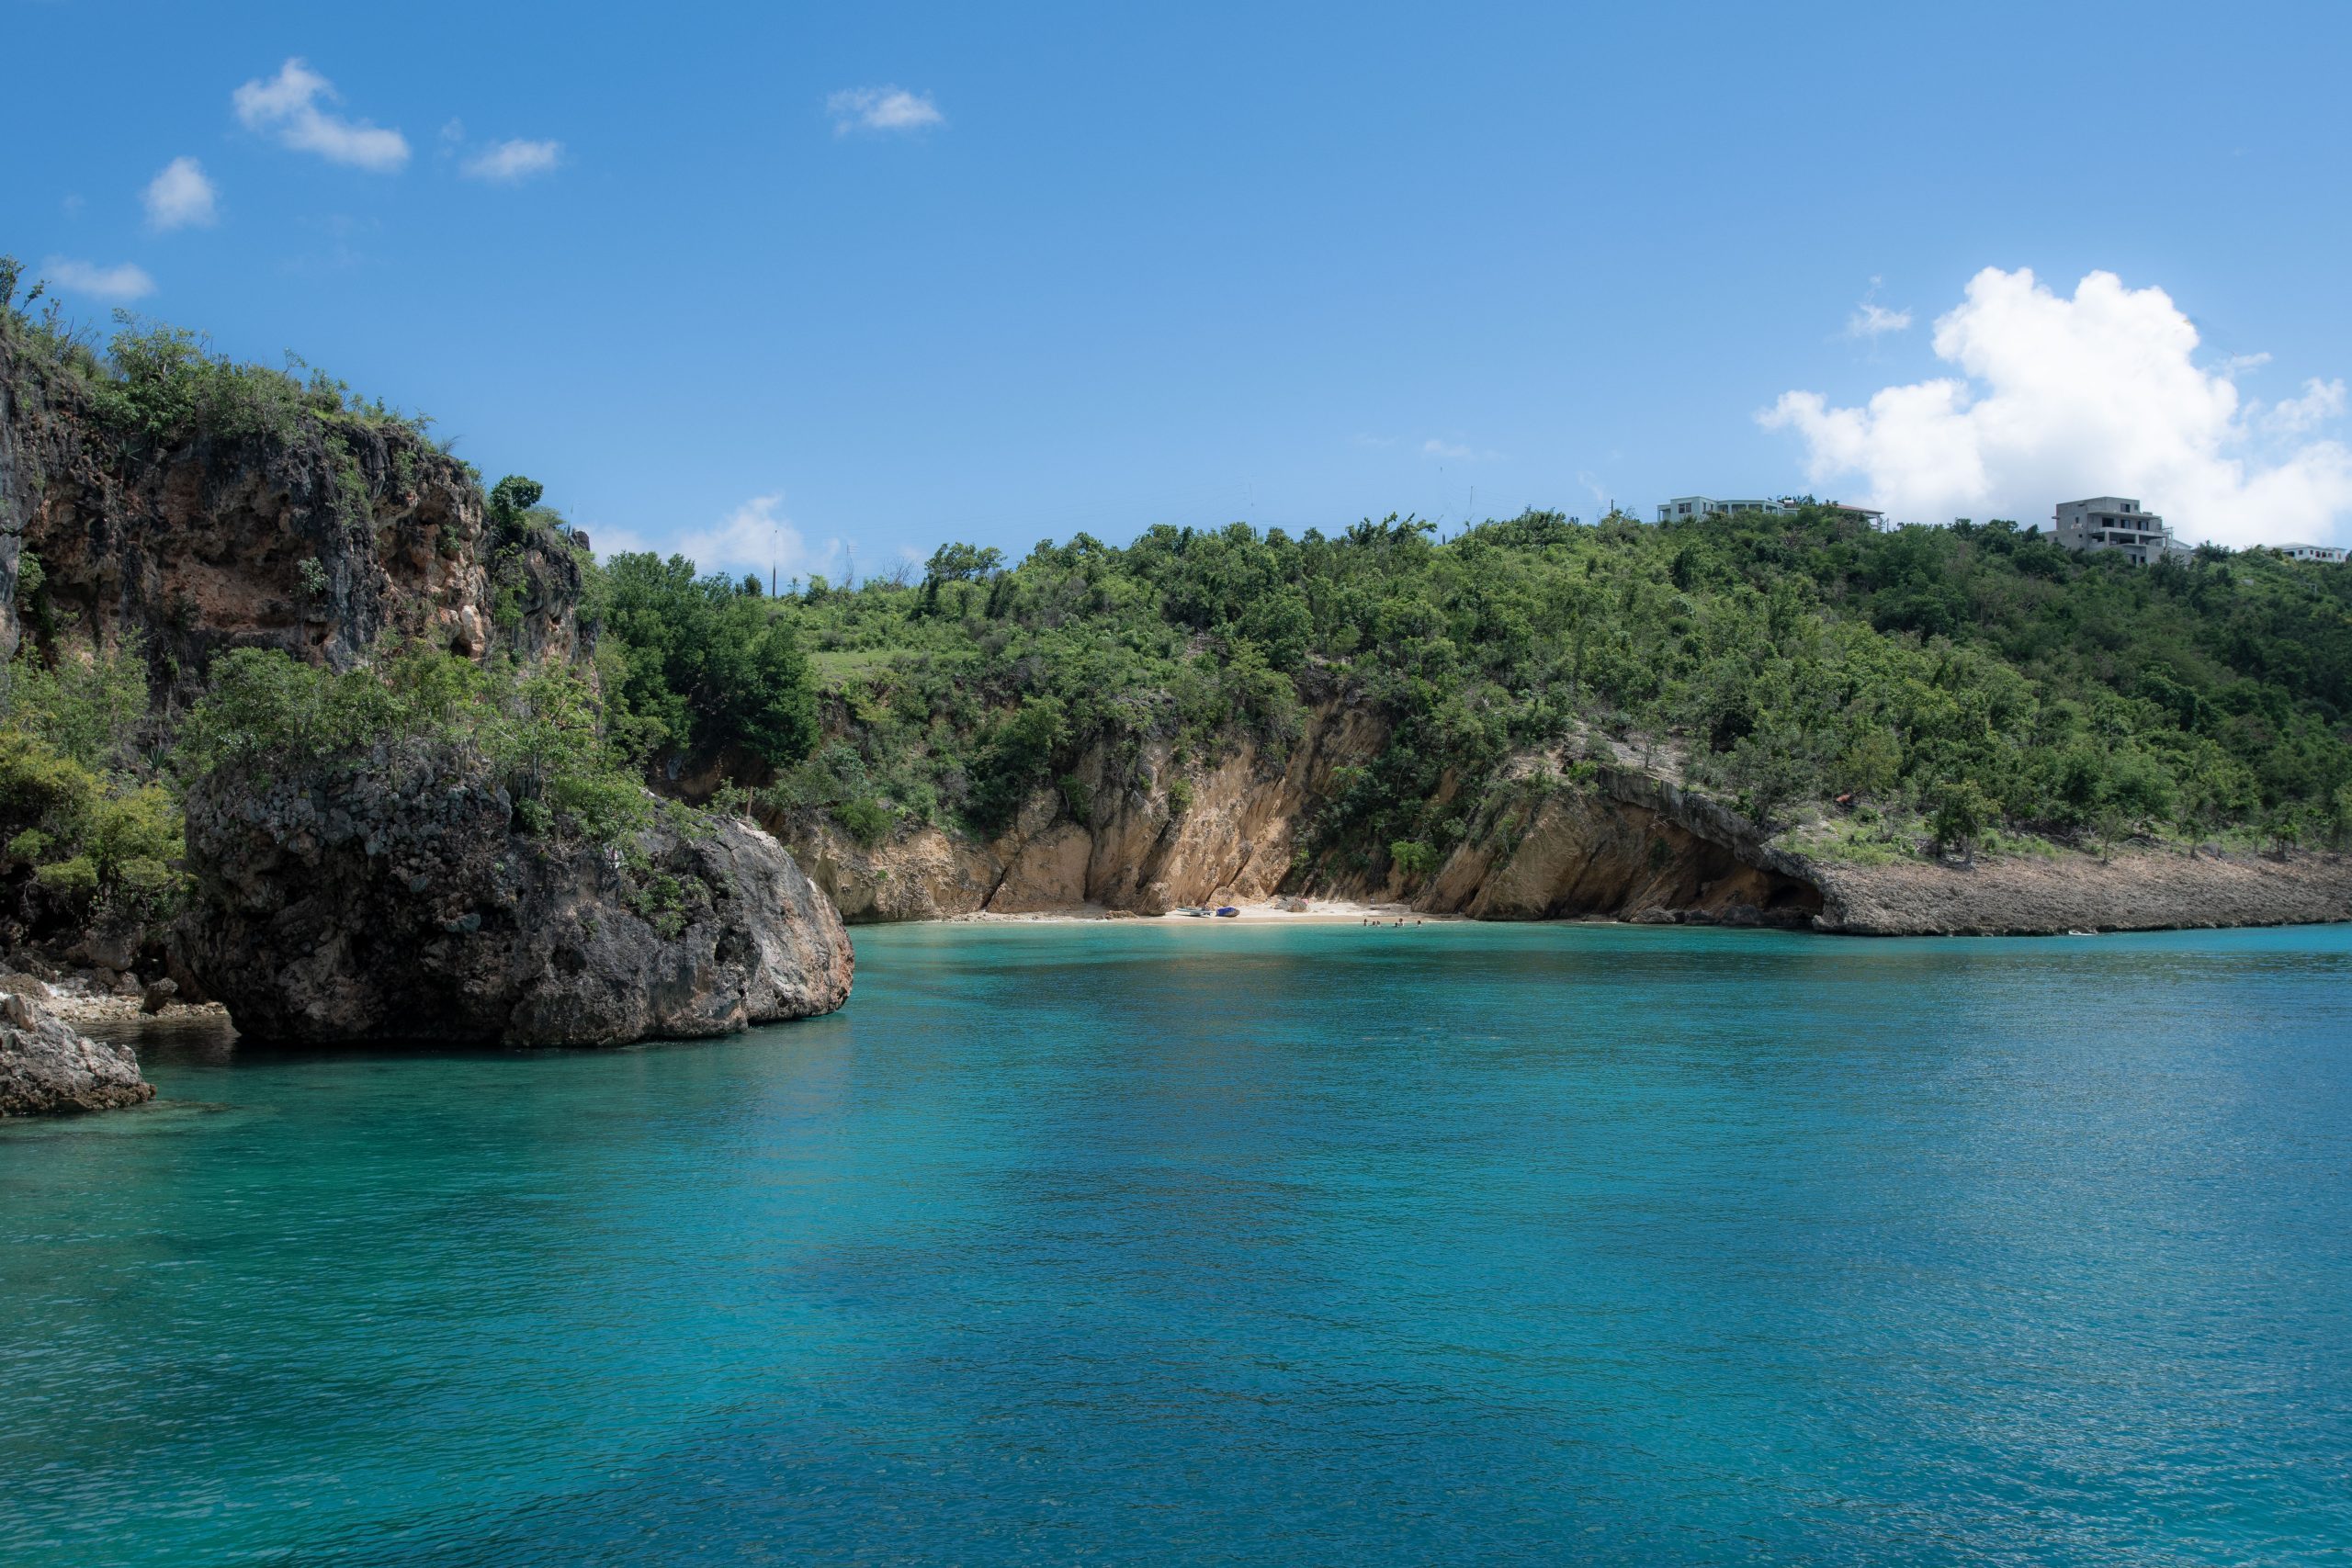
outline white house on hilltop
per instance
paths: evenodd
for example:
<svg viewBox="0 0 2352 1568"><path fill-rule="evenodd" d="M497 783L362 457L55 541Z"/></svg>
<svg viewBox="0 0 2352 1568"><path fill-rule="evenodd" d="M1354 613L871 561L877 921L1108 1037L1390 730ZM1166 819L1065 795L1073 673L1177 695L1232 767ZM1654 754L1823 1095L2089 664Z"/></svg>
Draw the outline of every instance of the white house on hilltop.
<svg viewBox="0 0 2352 1568"><path fill-rule="evenodd" d="M2335 563L2344 563L2347 558L2347 547L2301 544L2290 544L2276 547L2290 559Z"/></svg>
<svg viewBox="0 0 2352 1568"><path fill-rule="evenodd" d="M2145 565L2174 554L2188 554L2188 547L2177 542L2161 516L2145 512L2136 499L2102 496L2057 504L2055 511L2052 537L2066 547L2078 552L2119 551L2135 564Z"/></svg>
<svg viewBox="0 0 2352 1568"><path fill-rule="evenodd" d="M1686 495L1658 505L1657 522L1665 523L1742 513L1758 513L1776 515L1793 513L1808 502L1790 498L1721 499ZM1828 502L1821 504L1826 511L1849 520L1863 522L1875 528L1883 523L1883 513Z"/></svg>
<svg viewBox="0 0 2352 1568"><path fill-rule="evenodd" d="M1721 500L1701 496L1687 496L1675 499L1657 507L1657 521L1661 523L1746 512L1783 514L1793 510L1789 504L1774 499L1743 499Z"/></svg>

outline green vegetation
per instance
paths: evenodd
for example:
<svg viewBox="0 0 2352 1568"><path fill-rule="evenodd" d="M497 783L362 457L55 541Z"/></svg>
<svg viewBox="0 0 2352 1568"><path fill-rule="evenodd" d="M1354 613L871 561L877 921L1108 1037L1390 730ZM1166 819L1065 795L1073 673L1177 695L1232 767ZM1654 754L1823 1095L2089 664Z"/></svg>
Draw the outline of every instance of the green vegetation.
<svg viewBox="0 0 2352 1568"><path fill-rule="evenodd" d="M312 428L334 432L397 424L424 441L433 422L427 415L404 413L376 400L359 398L344 383L288 353L284 369L238 362L214 352L204 334L144 320L124 310L114 312L115 330L102 355L89 333L67 321L53 298L38 315L30 310L45 290L36 282L20 300L17 297L25 271L17 258L0 255L0 307L32 367L86 387L100 418L128 438L153 444L199 431L221 438L269 437L290 443Z"/></svg>
<svg viewBox="0 0 2352 1568"><path fill-rule="evenodd" d="M157 735L149 713L144 656L135 646L51 670L21 658L0 684L0 875L28 877L47 896L51 914L77 922L104 917L135 923L167 911L178 883L172 866L181 852L178 813L154 771Z"/></svg>
<svg viewBox="0 0 2352 1568"><path fill-rule="evenodd" d="M1599 737L1735 801L1757 821L1781 829L1842 795L1871 813L1872 832L1827 835L1872 858L1903 842L1963 855L2029 835L2103 847L2139 835L2345 840L2352 832L2352 573L2253 551L2146 569L2070 553L2013 524L1873 532L1812 510L1651 527L1620 516L1589 527L1541 512L1477 526L1443 544L1409 518L1362 523L1338 536L1154 528L1123 549L1080 536L1004 570L971 546L943 547L922 583L825 589L763 607L796 630L824 679L829 744L771 787L776 805L941 818L994 831L1027 793L1099 746L1134 785L1187 801L1181 764L1247 740L1279 759L1309 701L1351 687L1392 720L1391 741L1367 766L1346 770L1314 828L1313 858L1428 864L1476 825L1496 769L1518 751L1591 751ZM1146 741L1169 742L1175 777L1144 778Z"/></svg>
<svg viewBox="0 0 2352 1568"><path fill-rule="evenodd" d="M648 761L670 752L716 756L733 750L769 767L797 762L809 753L818 733L808 668L790 626L774 616L752 579L738 582L721 575L696 576L694 564L676 555L664 561L650 554L622 554L593 577L589 615L604 633L599 662L614 734L629 752Z"/></svg>
<svg viewBox="0 0 2352 1568"><path fill-rule="evenodd" d="M371 666L338 673L298 661L275 649L233 649L213 661L209 689L181 727L173 761L184 784L223 768L266 780L282 767L358 761L387 750L439 749L484 764L498 775L514 802L516 818L525 829L610 841L650 821L651 806L636 775L606 740L591 689L578 673L558 662L522 667L502 658L481 664L434 649L411 646Z"/></svg>

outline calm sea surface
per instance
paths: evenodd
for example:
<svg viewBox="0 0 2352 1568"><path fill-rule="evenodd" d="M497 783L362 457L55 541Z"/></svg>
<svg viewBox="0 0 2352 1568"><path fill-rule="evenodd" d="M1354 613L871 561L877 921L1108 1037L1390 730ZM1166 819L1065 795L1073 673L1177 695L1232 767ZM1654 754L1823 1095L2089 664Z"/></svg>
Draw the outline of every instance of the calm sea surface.
<svg viewBox="0 0 2352 1568"><path fill-rule="evenodd" d="M1125 925L865 930L854 1000L842 1015L721 1043L597 1054L252 1055L196 1040L148 1047L154 1108L0 1131L0 1560L14 1568L121 1563L504 1564L901 1562L2343 1563L2352 1561L2352 930L1995 942L1852 942L1765 933L1600 927L1224 928Z"/></svg>

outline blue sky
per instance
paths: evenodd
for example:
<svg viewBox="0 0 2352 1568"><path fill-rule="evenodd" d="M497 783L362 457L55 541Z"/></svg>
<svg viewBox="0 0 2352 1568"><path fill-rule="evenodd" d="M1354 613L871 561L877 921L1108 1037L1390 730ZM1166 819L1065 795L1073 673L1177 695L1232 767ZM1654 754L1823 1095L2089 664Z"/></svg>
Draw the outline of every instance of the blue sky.
<svg viewBox="0 0 2352 1568"><path fill-rule="evenodd" d="M1332 526L1396 510L1446 522L1543 504L1593 517L1610 498L1644 512L1670 494L1805 491L1883 502L1903 516L2045 516L2059 492L2136 494L2199 537L2346 537L2352 462L2340 442L2352 330L2345 287L2348 11L2342 6L1570 6L798 7L187 6L10 0L11 158L0 192L0 246L47 270L78 312L102 322L116 293L245 357L294 349L364 389L433 413L487 475L527 471L600 545L637 541L741 568L788 526L786 570L876 570L953 536L1023 549L1082 528L1118 540L1154 522Z"/></svg>

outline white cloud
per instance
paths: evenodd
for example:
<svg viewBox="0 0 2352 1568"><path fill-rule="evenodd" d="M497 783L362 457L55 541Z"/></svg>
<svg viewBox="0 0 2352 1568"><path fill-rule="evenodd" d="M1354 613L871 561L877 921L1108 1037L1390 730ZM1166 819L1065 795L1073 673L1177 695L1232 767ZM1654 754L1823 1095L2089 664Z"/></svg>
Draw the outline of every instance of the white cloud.
<svg viewBox="0 0 2352 1568"><path fill-rule="evenodd" d="M2160 288L2127 288L2113 273L2093 272L2065 299L2039 283L2030 270L1984 269L1970 281L1962 303L1936 321L1933 348L1959 375L1879 389L1864 407L1832 407L1820 393L1792 389L1758 418L1767 428L1792 430L1805 442L1807 475L1817 489L1853 475L1867 487L1865 500L1904 520L1940 521L1957 514L2046 523L2057 501L2100 494L2124 494L2165 515L2182 537L2239 546L2279 539L2326 539L2352 502L2352 452L2334 440L2287 442L2341 409L2340 383L2315 383L2280 423L2253 419L2231 377L2242 360L2211 371L2196 366L2197 329Z"/></svg>
<svg viewBox="0 0 2352 1568"><path fill-rule="evenodd" d="M1420 449L1424 456L1450 460L1476 462L1496 460L1502 457L1501 453L1489 449L1476 448L1463 443L1449 442L1437 438L1430 438L1423 442Z"/></svg>
<svg viewBox="0 0 2352 1568"><path fill-rule="evenodd" d="M2346 412L2347 401L2346 383L2340 378L2326 382L2313 378L2306 382L2303 397L2278 400L2260 414L2265 428L2280 435L2303 434Z"/></svg>
<svg viewBox="0 0 2352 1568"><path fill-rule="evenodd" d="M469 177L494 182L513 183L557 168L563 157L562 143L550 140L539 141L514 139L494 143L463 162L459 171Z"/></svg>
<svg viewBox="0 0 2352 1568"><path fill-rule="evenodd" d="M40 276L55 288L104 299L129 300L143 297L154 291L154 281L142 268L129 263L104 267L86 262L53 256L45 259Z"/></svg>
<svg viewBox="0 0 2352 1568"><path fill-rule="evenodd" d="M195 158L183 156L174 159L145 186L142 197L151 227L164 231L192 225L209 226L217 220L217 189Z"/></svg>
<svg viewBox="0 0 2352 1568"><path fill-rule="evenodd" d="M1913 324L1913 314L1907 310L1890 310L1866 299L1849 318L1846 329L1846 336L1861 339L1872 339L1889 333L1907 330Z"/></svg>
<svg viewBox="0 0 2352 1568"><path fill-rule="evenodd" d="M769 494L750 499L712 525L685 532L675 539L674 549L694 561L703 572L721 571L732 576L755 571L765 583L772 563L781 581L823 571L841 552L840 540L827 540L820 548L812 548L797 527L781 513L782 495Z"/></svg>
<svg viewBox="0 0 2352 1568"><path fill-rule="evenodd" d="M944 123L944 117L928 95L914 94L892 85L843 90L830 95L826 108L834 120L837 135L855 130L884 131L912 131Z"/></svg>
<svg viewBox="0 0 2352 1568"><path fill-rule="evenodd" d="M320 103L340 101L331 84L297 57L287 60L274 79L250 81L236 89L232 98L238 119L248 130L273 132L284 145L296 150L315 152L332 161L379 172L394 172L403 166L411 152L401 131L347 119L322 109Z"/></svg>

